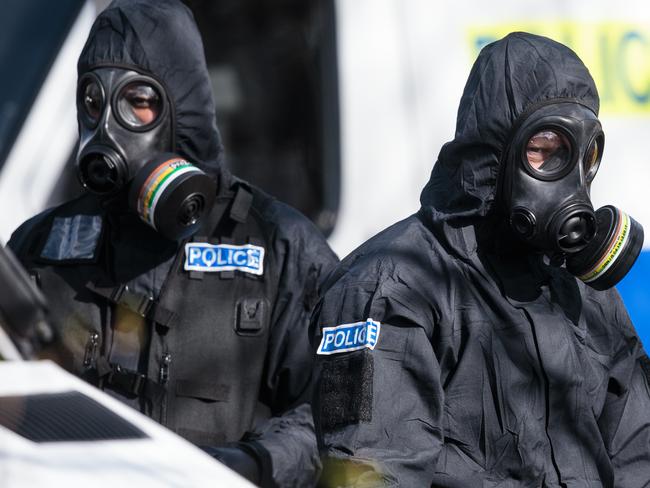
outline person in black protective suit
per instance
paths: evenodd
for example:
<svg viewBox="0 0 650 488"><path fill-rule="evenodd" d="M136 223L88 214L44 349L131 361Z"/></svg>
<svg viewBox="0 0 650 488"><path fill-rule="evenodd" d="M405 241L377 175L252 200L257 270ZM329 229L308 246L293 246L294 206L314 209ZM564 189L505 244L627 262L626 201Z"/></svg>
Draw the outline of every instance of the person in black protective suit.
<svg viewBox="0 0 650 488"><path fill-rule="evenodd" d="M222 147L216 125L210 82L199 33L189 9L176 0L116 0L97 17L78 62L78 116L80 140L77 162L80 180L88 191L83 196L34 217L16 230L8 244L39 284L50 304L53 321L58 325L58 346L52 352L67 368L178 433L262 486L310 486L320 466L307 390L312 360L307 331L321 276L333 266L337 259L318 230L296 211L232 176L222 165Z"/></svg>
<svg viewBox="0 0 650 488"><path fill-rule="evenodd" d="M600 100L589 72L572 50L547 38L515 32L483 49L472 69L460 103L455 139L443 146L421 198L421 210L380 233L344 259L328 279L313 319L318 376L313 405L318 438L325 455L322 486L476 487L642 487L650 483L650 365L614 285L637 258L644 235L640 225L611 205L594 212L588 190L600 162L605 137L597 117Z"/></svg>

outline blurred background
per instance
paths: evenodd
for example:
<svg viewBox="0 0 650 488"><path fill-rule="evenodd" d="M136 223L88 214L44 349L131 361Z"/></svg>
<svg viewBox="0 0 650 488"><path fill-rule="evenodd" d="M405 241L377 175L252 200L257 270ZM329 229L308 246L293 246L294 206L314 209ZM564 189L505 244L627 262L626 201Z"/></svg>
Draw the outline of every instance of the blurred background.
<svg viewBox="0 0 650 488"><path fill-rule="evenodd" d="M574 48L595 77L601 97L601 118L606 136L603 163L591 189L595 207L610 203L624 209L650 232L650 165L646 143L650 137L650 5L647 1L561 0L541 2L510 0L437 2L426 0L187 0L201 30L214 89L219 125L232 171L301 210L327 235L333 248L341 257L386 226L417 210L420 190L426 182L441 145L453 137L458 102L469 70L481 47L511 31L523 30L549 36ZM77 195L81 191L73 168L77 131L75 104L76 61L95 16L109 3L104 0L4 0L0 28L0 171L0 241L6 242L15 226L41 210ZM638 262L618 287L644 343L650 346L650 238Z"/></svg>

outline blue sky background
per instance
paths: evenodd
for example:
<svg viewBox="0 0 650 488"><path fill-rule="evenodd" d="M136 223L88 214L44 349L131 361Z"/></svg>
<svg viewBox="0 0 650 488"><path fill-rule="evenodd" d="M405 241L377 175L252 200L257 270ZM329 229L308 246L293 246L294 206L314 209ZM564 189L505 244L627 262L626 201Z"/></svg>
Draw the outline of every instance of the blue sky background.
<svg viewBox="0 0 650 488"><path fill-rule="evenodd" d="M650 283L650 250L643 250L633 267L623 280L616 286L625 303L631 318L635 326L647 352L650 352L650 288L647 283Z"/></svg>

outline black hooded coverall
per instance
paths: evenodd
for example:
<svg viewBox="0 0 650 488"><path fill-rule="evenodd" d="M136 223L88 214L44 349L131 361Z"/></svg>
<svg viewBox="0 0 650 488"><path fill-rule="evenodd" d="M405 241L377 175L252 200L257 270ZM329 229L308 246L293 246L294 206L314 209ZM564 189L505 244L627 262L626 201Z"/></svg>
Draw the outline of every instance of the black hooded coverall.
<svg viewBox="0 0 650 488"><path fill-rule="evenodd" d="M540 256L511 240L498 211L497 187L502 154L516 120L533 104L554 99L579 102L597 113L599 101L591 76L573 51L549 39L517 32L483 49L472 70L461 100L454 140L444 146L421 198L421 210L381 232L344 259L329 279L313 322L316 346L320 344L324 328L371 319L382 324L375 348L318 356L319 383L313 407L320 444L326 457L323 486L480 487L607 487L628 488L650 486L650 364L616 290L594 291L562 268L546 266Z"/></svg>
<svg viewBox="0 0 650 488"><path fill-rule="evenodd" d="M98 67L119 67L152 76L163 86L171 102L175 152L198 165L218 181L216 206L202 229L191 240L220 244L257 244L265 249L263 274L259 276L238 271L190 272L183 270L184 243L169 242L117 204L103 204L90 193L32 218L16 230L8 244L35 278L49 302L59 338L59 347L51 353L71 371L95 384L200 446L223 446L236 441L262 465L263 484L301 487L313 484L319 463L307 388L312 362L307 333L309 317L322 277L337 261L320 232L303 215L230 175L222 165L222 149L202 43L190 10L179 2L168 0L144 1L116 1L98 16L78 63L79 76ZM116 361L117 335L114 328L126 310L144 318L150 329L132 366Z"/></svg>

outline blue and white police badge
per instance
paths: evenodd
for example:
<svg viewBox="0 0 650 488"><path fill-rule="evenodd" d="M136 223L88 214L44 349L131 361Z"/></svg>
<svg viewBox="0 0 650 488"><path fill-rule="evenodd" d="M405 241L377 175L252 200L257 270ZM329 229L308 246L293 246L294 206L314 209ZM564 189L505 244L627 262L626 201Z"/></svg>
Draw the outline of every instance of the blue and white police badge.
<svg viewBox="0 0 650 488"><path fill-rule="evenodd" d="M218 272L225 271L239 271L256 275L263 275L263 269L265 249L263 247L250 244L240 245L219 244L218 245L200 242L190 242L185 244L185 258L184 269L188 271Z"/></svg>
<svg viewBox="0 0 650 488"><path fill-rule="evenodd" d="M365 348L374 349L379 338L380 332L380 323L369 318L365 321L341 325L333 327L326 327L322 328L323 335L316 354L327 355L358 350Z"/></svg>

